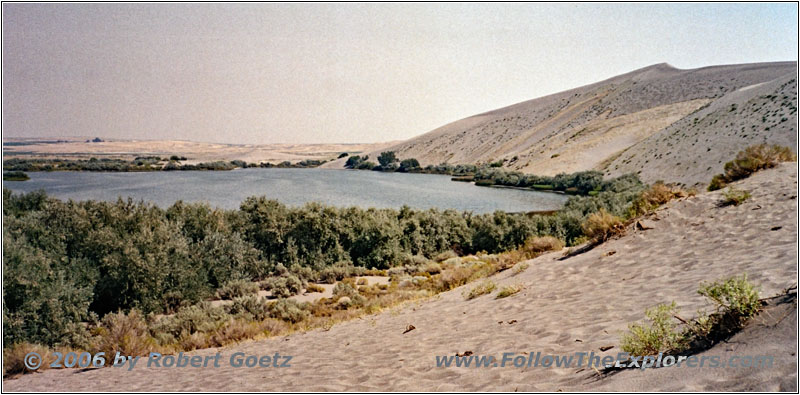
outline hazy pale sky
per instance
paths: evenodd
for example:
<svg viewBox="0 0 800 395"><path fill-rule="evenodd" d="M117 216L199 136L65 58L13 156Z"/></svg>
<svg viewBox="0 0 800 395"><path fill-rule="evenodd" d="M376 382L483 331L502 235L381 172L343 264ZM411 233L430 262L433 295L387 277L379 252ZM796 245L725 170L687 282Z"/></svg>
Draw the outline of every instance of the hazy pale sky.
<svg viewBox="0 0 800 395"><path fill-rule="evenodd" d="M597 81L663 61L679 68L693 68L707 65L798 60L798 9L796 4L451 4L243 4L3 4L2 9L2 135L19 137L92 136L139 139L178 139L232 143L372 142L405 139L468 116Z"/></svg>

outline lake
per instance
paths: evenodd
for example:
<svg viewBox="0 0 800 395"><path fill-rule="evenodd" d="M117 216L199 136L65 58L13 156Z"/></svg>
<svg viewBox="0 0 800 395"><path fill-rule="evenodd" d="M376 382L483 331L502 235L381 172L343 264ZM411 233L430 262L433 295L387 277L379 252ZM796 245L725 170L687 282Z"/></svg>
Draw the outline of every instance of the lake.
<svg viewBox="0 0 800 395"><path fill-rule="evenodd" d="M165 209L178 200L189 202L206 202L215 207L236 209L246 197L263 195L291 206L299 206L309 202L315 202L342 207L351 206L385 208L399 208L404 205L420 209L434 208L451 209L484 213L500 210L511 212L522 212L559 209L568 198L560 194L503 188L478 187L470 183L450 181L450 176L421 174L390 173L319 169L271 169L251 168L228 171L194 171L110 173L96 172L29 172L30 180L22 182L3 181L3 187L16 192L27 192L43 189L50 195L61 199L114 201L119 197L149 201Z"/></svg>

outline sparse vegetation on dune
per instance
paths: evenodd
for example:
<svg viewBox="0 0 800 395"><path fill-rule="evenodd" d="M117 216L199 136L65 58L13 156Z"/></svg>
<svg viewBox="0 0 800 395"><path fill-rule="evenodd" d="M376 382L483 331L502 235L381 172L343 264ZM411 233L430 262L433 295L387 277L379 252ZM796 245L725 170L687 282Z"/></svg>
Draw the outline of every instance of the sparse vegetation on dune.
<svg viewBox="0 0 800 395"><path fill-rule="evenodd" d="M648 310L645 314L650 323L634 323L629 326L629 332L623 335L621 342L622 350L634 356L650 356L662 353L666 355L677 355L695 352L706 349L720 341L728 338L743 327L761 308L762 303L756 286L747 280L746 274L708 283L701 284L698 293L708 298L716 308L711 314L700 311L695 319L687 321L680 317L676 303L658 305Z"/></svg>
<svg viewBox="0 0 800 395"><path fill-rule="evenodd" d="M796 161L798 156L788 147L773 145L760 144L748 147L744 150L739 152L734 160L726 163L724 167L724 173L716 175L712 178L711 182L708 187L709 191L717 190L725 187L729 183L748 177L753 173L760 170L775 167L781 162Z"/></svg>
<svg viewBox="0 0 800 395"><path fill-rule="evenodd" d="M515 294L519 293L524 287L521 283L517 283L509 286L502 287L496 296L497 299L508 297Z"/></svg>
<svg viewBox="0 0 800 395"><path fill-rule="evenodd" d="M723 194L723 198L720 203L720 206L726 206L730 205L737 206L741 204L745 201L749 199L752 195L747 191L741 190L731 187L729 187Z"/></svg>
<svg viewBox="0 0 800 395"><path fill-rule="evenodd" d="M487 280L474 287L468 292L465 293L464 296L466 300L470 300L482 295L488 294L492 292L496 289L496 285L493 281Z"/></svg>

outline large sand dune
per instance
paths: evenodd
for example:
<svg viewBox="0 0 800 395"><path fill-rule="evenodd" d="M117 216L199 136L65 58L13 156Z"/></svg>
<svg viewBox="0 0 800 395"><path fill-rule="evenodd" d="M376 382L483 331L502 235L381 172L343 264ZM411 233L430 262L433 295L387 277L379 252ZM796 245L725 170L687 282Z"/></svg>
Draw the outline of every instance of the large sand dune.
<svg viewBox="0 0 800 395"><path fill-rule="evenodd" d="M762 142L795 146L797 142L797 62L778 62L710 67L682 70L661 63L593 84L510 106L460 120L386 149L396 151L401 159L415 157L424 165L446 162L456 164L486 163L504 159L507 168L545 175L594 169L609 173L640 172L645 181L663 180L688 184L707 183L724 162L748 145ZM335 161L325 167L342 167L344 161ZM370 155L376 157L381 150L374 150Z"/></svg>
<svg viewBox="0 0 800 395"><path fill-rule="evenodd" d="M225 358L236 352L261 355L277 353L293 355L292 368L231 368L225 364L219 369L150 369L140 366L131 371L108 368L89 370L52 370L3 381L7 391L322 391L326 390L455 391L657 390L769 390L797 391L797 307L764 313L753 324L728 342L719 344L705 353L774 355L773 369L666 368L623 372L600 379L592 369L558 368L436 368L435 357L471 351L477 355L493 355L500 358L504 352L564 354L593 351L608 356L619 352L619 338L629 323L642 319L644 310L661 302L676 301L685 316L692 316L697 309L710 307L696 291L700 282L746 272L761 288L762 296L776 295L797 282L797 163L787 163L734 184L739 188L751 191L752 198L740 206L718 207L721 191L671 202L646 221L653 229L636 230L580 255L561 261L562 252L551 253L529 261L530 268L515 276L509 270L493 277L499 285L522 283L524 291L502 300L488 294L466 302L461 294L475 283L415 303L322 330L245 343L220 350ZM219 350L201 350L192 354L210 356ZM408 324L417 329L403 334ZM614 345L604 353L599 349Z"/></svg>

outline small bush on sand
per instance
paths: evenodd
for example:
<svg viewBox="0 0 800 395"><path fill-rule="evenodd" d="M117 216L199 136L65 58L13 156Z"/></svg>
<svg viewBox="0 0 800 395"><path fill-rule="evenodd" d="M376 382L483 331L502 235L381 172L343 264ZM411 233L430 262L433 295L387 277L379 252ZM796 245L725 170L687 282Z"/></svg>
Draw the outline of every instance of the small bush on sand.
<svg viewBox="0 0 800 395"><path fill-rule="evenodd" d="M3 377L7 377L18 374L30 373L34 372L26 367L24 357L31 352L36 352L45 359L41 361L41 366L39 370L47 369L52 362L48 356L51 354L47 348L43 346L27 343L19 343L4 348L3 353Z"/></svg>
<svg viewBox="0 0 800 395"><path fill-rule="evenodd" d="M751 195L748 191L740 190L730 187L723 193L723 198L721 202L720 201L720 206L730 206L728 205L738 206L751 197Z"/></svg>
<svg viewBox="0 0 800 395"><path fill-rule="evenodd" d="M723 312L731 318L731 323L738 327L740 327L758 312L761 305L759 298L759 293L756 286L748 281L746 275L741 275L709 283L702 283L698 293L708 298L717 305L718 312Z"/></svg>
<svg viewBox="0 0 800 395"><path fill-rule="evenodd" d="M552 236L537 236L527 239L521 249L526 254L528 258L532 258L549 251L555 251L563 249L564 245L564 241Z"/></svg>
<svg viewBox="0 0 800 395"><path fill-rule="evenodd" d="M496 285L493 281L489 280L485 280L480 284L474 287L468 292L464 296L466 300L470 300L482 295L488 294L496 289Z"/></svg>
<svg viewBox="0 0 800 395"><path fill-rule="evenodd" d="M234 280L225 283L221 288L217 290L217 298L230 300L238 297L242 297L251 294L257 293L259 289L258 284L244 279Z"/></svg>
<svg viewBox="0 0 800 395"><path fill-rule="evenodd" d="M629 326L630 333L624 334L621 341L623 350L635 356L655 355L661 352L668 354L677 354L690 349L695 350L707 348L719 341L727 338L740 329L759 311L761 304L757 287L748 281L745 274L709 283L702 283L698 293L708 298L717 308L711 315L699 310L697 318L689 321L679 318L675 302L668 305L662 304L648 310L645 315L651 321L650 325L637 323ZM684 325L684 329L678 332L677 323L673 318L680 320Z"/></svg>
<svg viewBox="0 0 800 395"><path fill-rule="evenodd" d="M515 265L512 270L513 274L513 275L517 275L523 272L528 269L530 265L528 263L524 262L520 262Z"/></svg>
<svg viewBox="0 0 800 395"><path fill-rule="evenodd" d="M234 316L240 317L244 319L251 320L261 321L269 317L269 305L262 297L254 296L248 296L234 299L233 303L229 308L229 313Z"/></svg>
<svg viewBox="0 0 800 395"><path fill-rule="evenodd" d="M643 215L667 203L672 199L695 195L690 191L685 191L680 188L669 186L660 181L658 181L640 193L640 194L632 203L629 216L633 217Z"/></svg>
<svg viewBox="0 0 800 395"><path fill-rule="evenodd" d="M582 225L583 230L585 235L598 241L605 241L612 236L623 232L624 230L622 219L609 213L604 209L602 209L588 216Z"/></svg>
<svg viewBox="0 0 800 395"><path fill-rule="evenodd" d="M98 327L96 332L99 337L97 345L98 351L102 351L106 352L106 356L113 355L117 352L130 356L139 356L146 355L150 352L158 349L155 339L151 337L147 323L142 315L137 310L133 310L127 314L120 312L107 314L102 321L102 326Z"/></svg>
<svg viewBox="0 0 800 395"><path fill-rule="evenodd" d="M195 333L208 333L214 331L230 318L223 307L215 307L206 302L195 305L184 307L178 310L178 312L172 316L163 318L152 327L152 332L156 334L160 344L167 345L171 341L178 339L185 338Z"/></svg>
<svg viewBox="0 0 800 395"><path fill-rule="evenodd" d="M341 303L347 307L353 305L362 306L366 301L366 299L356 291L354 287L349 284L345 282L340 282L336 284L333 290L333 300L338 300L342 298L348 298L348 303Z"/></svg>
<svg viewBox="0 0 800 395"><path fill-rule="evenodd" d="M760 170L775 167L781 162L796 161L796 155L792 152L791 148L775 145L760 144L746 148L745 150L739 152L734 160L725 164L724 169L724 173L714 176L708 188L711 191L725 187L728 183L748 177L753 173Z"/></svg>
<svg viewBox="0 0 800 395"><path fill-rule="evenodd" d="M325 288L320 285L311 283L309 283L306 288L306 293L321 293L325 292Z"/></svg>
<svg viewBox="0 0 800 395"><path fill-rule="evenodd" d="M303 282L296 276L292 274L288 274L280 277L273 277L265 281L264 284L267 289L271 291L272 296L279 298L287 298L299 294L303 288Z"/></svg>
<svg viewBox="0 0 800 395"><path fill-rule="evenodd" d="M677 312L677 305L673 302L669 304L660 304L647 310L645 314L651 323L636 323L629 326L629 333L623 336L621 342L622 350L634 356L641 356L656 355L661 352L668 353L680 352L686 348L687 344L682 333L677 330L677 322L672 318Z"/></svg>
<svg viewBox="0 0 800 395"><path fill-rule="evenodd" d="M521 283L517 283L512 285L506 286L500 289L500 290L496 296L497 299L504 298L515 294L521 291L524 287Z"/></svg>
<svg viewBox="0 0 800 395"><path fill-rule="evenodd" d="M357 286L358 285L368 285L368 283L367 279L363 278L361 278L356 281Z"/></svg>
<svg viewBox="0 0 800 395"><path fill-rule="evenodd" d="M280 299L270 305L270 316L278 319L292 323L297 323L305 320L311 315L307 308L309 307L308 303L302 303L289 299Z"/></svg>

